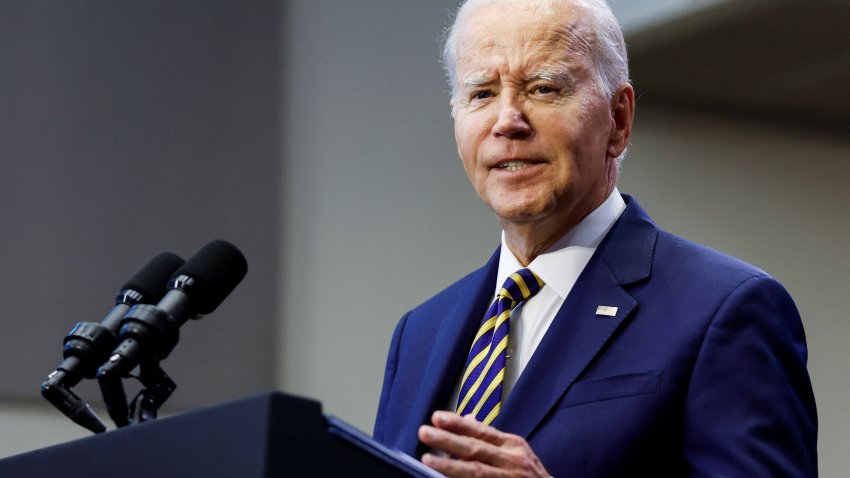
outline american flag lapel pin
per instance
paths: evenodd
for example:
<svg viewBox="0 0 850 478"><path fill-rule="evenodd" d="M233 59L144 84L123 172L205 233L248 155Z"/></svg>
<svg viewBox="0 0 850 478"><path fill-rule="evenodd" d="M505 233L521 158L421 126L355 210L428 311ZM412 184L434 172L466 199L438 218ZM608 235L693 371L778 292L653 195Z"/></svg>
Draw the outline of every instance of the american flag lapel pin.
<svg viewBox="0 0 850 478"><path fill-rule="evenodd" d="M599 305L596 310L596 316L615 317L618 311L618 307Z"/></svg>

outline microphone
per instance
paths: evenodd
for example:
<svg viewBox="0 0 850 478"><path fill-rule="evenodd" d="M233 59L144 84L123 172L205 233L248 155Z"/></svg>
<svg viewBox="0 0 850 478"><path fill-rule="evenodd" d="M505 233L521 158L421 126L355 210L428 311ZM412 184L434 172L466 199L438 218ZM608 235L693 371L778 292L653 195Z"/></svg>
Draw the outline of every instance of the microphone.
<svg viewBox="0 0 850 478"><path fill-rule="evenodd" d="M121 342L113 351L111 356L97 371L98 380L105 380L114 376L123 377L141 362L147 360L160 360L167 357L179 341L179 327L190 319L197 319L214 311L241 281L247 272L247 263L243 255L234 245L222 240L217 240L206 245L174 273L168 284L168 291L157 305L140 304L134 305L122 320L119 335Z"/></svg>
<svg viewBox="0 0 850 478"><path fill-rule="evenodd" d="M100 323L88 322L78 322L63 340L63 360L41 385L41 391L43 396L73 421L90 430L97 432L105 431L105 427L89 406L68 389L78 383L84 378L95 378L98 366L106 360L118 341L117 334L122 319L132 306L142 303L153 303L165 296L167 279L186 261L172 253L162 253L152 259L122 286L117 296L115 305Z"/></svg>

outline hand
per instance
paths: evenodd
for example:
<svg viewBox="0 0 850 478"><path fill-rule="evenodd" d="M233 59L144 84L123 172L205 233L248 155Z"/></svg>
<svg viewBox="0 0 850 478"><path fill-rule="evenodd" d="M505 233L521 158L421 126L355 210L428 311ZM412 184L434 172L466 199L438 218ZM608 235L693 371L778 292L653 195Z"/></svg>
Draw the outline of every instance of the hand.
<svg viewBox="0 0 850 478"><path fill-rule="evenodd" d="M525 439L519 436L502 432L490 426L480 423L471 415L461 417L448 411L436 411L432 416L433 426L423 425L419 428L419 439L430 447L444 451L453 458L426 453L421 459L424 464L450 477L474 477L478 478L491 477L550 477L537 456L533 452Z"/></svg>

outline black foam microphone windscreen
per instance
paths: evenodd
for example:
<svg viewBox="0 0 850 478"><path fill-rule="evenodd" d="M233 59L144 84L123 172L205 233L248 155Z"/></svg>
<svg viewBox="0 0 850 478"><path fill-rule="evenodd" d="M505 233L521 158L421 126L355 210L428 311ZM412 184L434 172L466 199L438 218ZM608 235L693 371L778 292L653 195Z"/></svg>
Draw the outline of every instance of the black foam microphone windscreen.
<svg viewBox="0 0 850 478"><path fill-rule="evenodd" d="M178 268L185 264L184 260L176 254L168 252L164 252L156 256L152 259L140 270L134 275L122 286L122 290L134 290L140 293L146 299L144 303L155 303L163 297L167 290L168 280Z"/></svg>
<svg viewBox="0 0 850 478"><path fill-rule="evenodd" d="M186 288L186 293L190 295L194 314L208 314L215 310L243 279L247 272L247 263L243 254L232 244L223 240L215 240L205 246L173 274L170 288L175 288L175 283L179 283L181 275L193 279L195 283Z"/></svg>

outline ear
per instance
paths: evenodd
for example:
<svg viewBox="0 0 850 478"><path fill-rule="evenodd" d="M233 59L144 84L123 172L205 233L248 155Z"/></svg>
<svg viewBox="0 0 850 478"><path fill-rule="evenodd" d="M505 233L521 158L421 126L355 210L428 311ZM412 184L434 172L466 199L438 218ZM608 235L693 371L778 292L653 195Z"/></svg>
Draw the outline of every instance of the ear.
<svg viewBox="0 0 850 478"><path fill-rule="evenodd" d="M607 155L613 158L619 157L627 147L630 139L635 107L634 90L631 85L626 84L620 87L617 92L613 95L611 103L611 123L612 127L610 132Z"/></svg>

